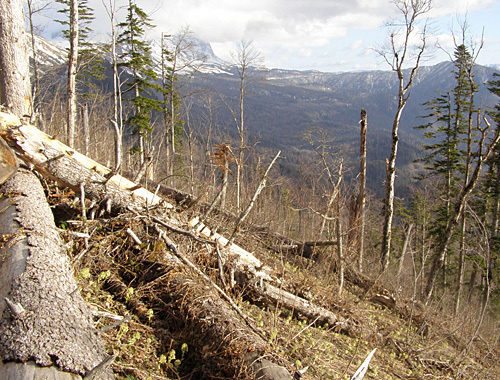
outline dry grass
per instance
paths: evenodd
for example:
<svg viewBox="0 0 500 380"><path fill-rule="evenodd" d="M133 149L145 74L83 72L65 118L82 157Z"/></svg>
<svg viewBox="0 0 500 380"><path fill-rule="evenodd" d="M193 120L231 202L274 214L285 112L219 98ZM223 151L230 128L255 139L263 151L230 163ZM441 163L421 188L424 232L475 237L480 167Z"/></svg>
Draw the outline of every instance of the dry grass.
<svg viewBox="0 0 500 380"><path fill-rule="evenodd" d="M247 296L244 288L233 288L229 294L247 316L253 320L267 340L267 350L274 361L290 369L310 367L302 379L349 379L373 347L378 349L365 379L478 379L491 380L500 378L499 347L495 337L499 335L498 328L488 337L481 336L473 346L473 350L457 362L466 337L465 324L430 309L422 310L409 300L398 300L398 309L391 310L372 302L366 291L347 281L342 298L337 298L335 265L328 265L329 255L327 250L323 252L321 265L299 257L268 251L266 244L271 238L265 235L243 231L236 242L252 252L274 270L286 290L310 300L329 309L358 326L359 336L349 336L339 333L335 327L317 325L279 304L268 306ZM117 379L184 379L247 378L243 368L237 373L222 366L230 353L223 347L215 347L204 340L204 331L195 331L182 313L183 301L172 296L171 280L175 274L181 273L199 284L193 290L200 299L210 290L208 285L185 269L168 262L168 249L148 222L135 214L105 215L93 221L82 220L74 194L61 192L50 188L50 200L54 205L58 225L68 230L89 233L90 239L77 238L69 232L64 236L74 242L72 252L76 274L82 294L93 310L123 316L133 314L132 320L102 334L108 350L118 356L113 366ZM170 238L215 282L221 284L216 260L203 245L181 235L171 234ZM100 329L114 321L106 317L96 317L96 327ZM115 279L124 286L121 292L111 291L110 279ZM220 218L215 221L222 232L232 222ZM137 245L125 231L131 228L143 243Z"/></svg>

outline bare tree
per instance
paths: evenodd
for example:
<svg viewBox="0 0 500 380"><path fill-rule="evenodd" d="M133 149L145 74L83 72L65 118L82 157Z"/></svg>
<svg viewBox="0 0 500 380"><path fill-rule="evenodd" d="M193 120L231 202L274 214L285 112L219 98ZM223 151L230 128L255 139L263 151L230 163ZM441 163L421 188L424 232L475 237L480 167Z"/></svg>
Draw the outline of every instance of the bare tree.
<svg viewBox="0 0 500 380"><path fill-rule="evenodd" d="M29 26L31 43L33 62L33 79L32 102L33 102L32 106L33 114L35 115L39 112L38 107L39 100L38 98L38 94L40 90L40 84L38 64L36 44L35 29L33 18L34 15L41 12L49 7L50 4L49 1L44 1L39 3L33 0L27 0L26 4L27 4L28 13L27 17L29 22Z"/></svg>
<svg viewBox="0 0 500 380"><path fill-rule="evenodd" d="M384 219L381 255L381 267L382 271L388 268L391 245L391 234L394 209L394 196L395 166L399 141L398 130L402 113L410 96L409 90L412 85L426 47L427 23L420 30L418 23L421 17L431 10L431 0L393 0L395 5L403 16L402 24L393 24L390 36L389 49L381 49L379 52L397 75L398 79L398 102L392 128L392 141L390 157L386 161L386 191L384 203ZM411 59L412 45L412 38L419 33L421 44L414 49L416 49L411 68L406 78L403 70Z"/></svg>
<svg viewBox="0 0 500 380"><path fill-rule="evenodd" d="M172 36L162 33L161 40L161 74L163 98L163 117L165 129L166 157L167 172L173 185L175 159L177 154L178 137L183 131L183 121L181 117L181 111L182 97L187 95L182 93L182 88L202 66L208 57L200 53L196 46L196 41L193 37L193 32L188 28L183 28L180 32ZM179 74L184 74L181 81Z"/></svg>
<svg viewBox="0 0 500 380"><path fill-rule="evenodd" d="M338 265L339 267L339 281L338 296L340 296L343 290L344 274L342 235L341 206L341 194L340 187L343 175L343 159L332 161L332 152L329 151L330 149L327 132L323 130L318 130L312 129L305 134L305 138L317 154L321 162L322 172L326 174L326 179L328 183L329 189L328 199L325 212L321 213L311 209L314 213L319 215L322 219L319 235L320 240L324 231L328 221L335 222L335 229ZM336 181L330 167L333 164L337 165L337 178Z"/></svg>
<svg viewBox="0 0 500 380"><path fill-rule="evenodd" d="M67 81L67 141L69 146L73 148L74 144L77 112L76 96L76 81L78 57L79 39L79 5L77 0L70 0L69 5L70 9L69 14L69 39L70 47L68 64Z"/></svg>
<svg viewBox="0 0 500 380"><path fill-rule="evenodd" d="M247 148L247 134L245 122L245 100L249 90L249 87L252 83L252 73L251 69L262 66L262 55L255 48L252 41L242 40L238 45L235 53L233 53L233 58L236 64L239 76L239 99L237 112L230 109L236 125L239 141L237 156L236 191L236 203L237 211L239 214L241 207L241 194L244 159L244 153Z"/></svg>
<svg viewBox="0 0 500 380"><path fill-rule="evenodd" d="M23 1L19 0L10 0L8 1L0 1L0 105L4 105L10 108L12 112L19 116L30 114L31 96L31 91L29 69L29 61L25 33L25 25L23 7Z"/></svg>
<svg viewBox="0 0 500 380"><path fill-rule="evenodd" d="M109 0L106 4L106 0L102 0L102 2L110 19L111 31L111 55L113 70L113 117L110 121L113 127L115 139L115 164L114 171L118 171L121 165L123 138L123 116L122 107L121 84L118 68L118 60L116 51L117 39L115 18L117 11L116 0Z"/></svg>
<svg viewBox="0 0 500 380"><path fill-rule="evenodd" d="M362 273L363 267L364 235L365 227L365 210L366 196L365 192L366 184L366 145L367 123L367 114L366 110L362 109L360 115L361 118L360 123L360 175L359 192L357 202L357 209L359 216L359 224L358 237L359 241L358 246L358 270Z"/></svg>
<svg viewBox="0 0 500 380"><path fill-rule="evenodd" d="M239 229L249 214L253 207L258 197L262 191L265 187L268 179L268 175L271 169L275 162L279 157L282 151L279 151L268 166L255 192L246 209L240 215L233 231L225 247L230 247L234 240Z"/></svg>

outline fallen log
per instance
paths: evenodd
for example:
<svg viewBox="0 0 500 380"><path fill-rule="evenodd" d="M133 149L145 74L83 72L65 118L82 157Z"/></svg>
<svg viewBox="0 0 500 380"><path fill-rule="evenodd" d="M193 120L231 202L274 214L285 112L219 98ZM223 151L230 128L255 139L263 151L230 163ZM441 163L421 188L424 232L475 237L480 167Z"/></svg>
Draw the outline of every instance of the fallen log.
<svg viewBox="0 0 500 380"><path fill-rule="evenodd" d="M0 113L0 129L4 129L10 144L21 158L40 173L56 180L62 185L73 189L78 193L83 184L86 196L97 201L104 202L117 209L125 209L131 206L144 207L155 205L171 208L172 206L159 197L113 173L108 169L73 150L29 125L22 125L18 119L9 114ZM235 278L245 286L250 285L263 296L267 297L274 303L285 299L291 301L282 303L292 310L297 310L299 305L303 306L301 313L311 319L320 318L328 323L341 325L345 322L340 320L335 314L321 307L312 308L309 302L273 286L280 284L280 279L276 277L271 269L265 266L262 262L249 252L235 244L228 245L228 239L212 231L195 218L190 223L197 235L203 238L217 242L222 248L222 255L226 261L232 261L231 269ZM221 303L228 307L224 300L220 299L216 303ZM171 224L178 223L170 219Z"/></svg>
<svg viewBox="0 0 500 380"><path fill-rule="evenodd" d="M35 379L49 378L57 380L81 379L109 358L94 326L92 316L79 292L71 267L41 185L36 177L29 171L20 170L2 186L0 200L0 232L2 239L0 250L0 350L0 378L4 380ZM113 379L109 366L99 373L98 379Z"/></svg>
<svg viewBox="0 0 500 380"><path fill-rule="evenodd" d="M22 123L18 117L8 113L0 112L0 129L10 145L16 152L20 158L42 175L57 181L60 186L70 188L79 193L81 185L84 185L85 193L87 197L104 206L109 210L122 210L128 207L149 207L161 204L163 206L169 208L174 207L163 199L123 177L114 173L108 168L81 154L57 140L52 138L32 125Z"/></svg>
<svg viewBox="0 0 500 380"><path fill-rule="evenodd" d="M219 371L226 371L230 368L232 373L226 374L233 378L252 378L258 380L292 380L289 370L266 359L267 343L261 336L250 329L239 315L209 286L200 286L199 282L195 282L184 275L178 274L169 282L169 290L184 318L191 327L192 331L204 337L203 342L204 359L219 366Z"/></svg>
<svg viewBox="0 0 500 380"><path fill-rule="evenodd" d="M337 241L324 241L302 242L296 241L292 239L288 239L288 242L285 244L276 244L269 247L273 250L278 253L285 252L289 252L295 255L310 259L314 259L314 249L318 247L323 247L337 245Z"/></svg>
<svg viewBox="0 0 500 380"><path fill-rule="evenodd" d="M338 327L338 330L352 336L359 336L359 333L354 325L347 320L341 318L331 311L273 285L272 283L280 285L281 281L273 275L272 270L264 265L262 262L253 255L237 245L233 243L230 247L226 247L228 240L220 234L212 232L207 226L200 222L198 218L194 218L188 224L195 229L195 232L204 238L214 241L224 247L221 251L225 252L224 261L231 261L232 280L241 286L250 290L253 295L271 305L275 305L279 304L287 309L300 314L309 320L315 320L320 324L328 324L332 327Z"/></svg>

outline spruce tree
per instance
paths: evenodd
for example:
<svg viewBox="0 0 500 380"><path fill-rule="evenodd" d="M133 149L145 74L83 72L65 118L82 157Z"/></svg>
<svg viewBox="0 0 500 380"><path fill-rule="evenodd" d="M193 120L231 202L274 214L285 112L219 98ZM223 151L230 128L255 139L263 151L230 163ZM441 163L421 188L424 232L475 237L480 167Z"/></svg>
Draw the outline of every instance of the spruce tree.
<svg viewBox="0 0 500 380"><path fill-rule="evenodd" d="M148 28L154 28L148 16L133 0L129 0L129 5L127 11L127 17L125 22L118 24L123 30L118 39L118 43L121 47L123 52L119 57L120 61L119 66L127 69L131 72L132 78L125 82L126 88L123 92L123 94L131 93L126 99L131 101L133 106L133 111L131 116L124 122L131 127L133 132L138 138L138 145L135 149L140 155L140 163L144 163L145 156L144 139L149 137L152 132L151 118L153 110L161 111L161 102L155 99L155 91L159 91L160 89L157 83L158 77L153 68L153 62L150 54L152 50L145 39L145 33Z"/></svg>
<svg viewBox="0 0 500 380"><path fill-rule="evenodd" d="M426 172L423 177L433 178L438 191L439 197L442 201L439 212L439 216L436 231L439 235L441 229L450 216L450 209L453 199L460 189L468 168L467 158L471 153L471 147L473 135L472 130L472 114L475 110L473 103L473 96L477 88L470 74L473 66L471 55L464 45L459 45L455 52L455 67L454 71L456 84L452 91L444 94L439 93L431 100L425 104L429 113L423 117L429 119L427 123L416 128L424 131L424 136L431 142L423 146L426 154L422 159L425 165Z"/></svg>
<svg viewBox="0 0 500 380"><path fill-rule="evenodd" d="M498 266L498 259L500 256L500 236L499 232L500 224L500 148L496 147L495 154L488 163L488 175L486 179L486 193L483 197L488 200L488 209L486 210L489 215L490 231L490 253L488 269L488 278L498 284L500 280L500 269ZM495 80L488 81L488 90L500 98L500 74L494 73ZM497 129L500 128L500 101L488 114L497 125Z"/></svg>
<svg viewBox="0 0 500 380"><path fill-rule="evenodd" d="M437 177L438 188L438 197L441 201L438 214L436 233L436 252L427 283L426 292L428 301L434 289L437 273L442 269L446 275L445 263L451 252L453 239L459 237L458 279L456 283L456 292L455 313L458 312L466 261L465 251L467 227L466 213L467 199L476 186L481 167L486 158L492 155L491 147L496 144L497 138L486 148L486 152L482 152L485 145L485 129L480 129L479 111L474 104L474 96L478 88L474 81L473 71L475 64L475 57L464 44L457 46L454 54L455 74L456 85L446 97L437 97L429 103L431 122L419 128L428 129L425 136L436 140L431 145L426 145L427 155L424 159L430 174ZM475 154L473 147L477 143L478 147ZM441 132L441 140L436 136ZM446 285L446 277L443 284Z"/></svg>

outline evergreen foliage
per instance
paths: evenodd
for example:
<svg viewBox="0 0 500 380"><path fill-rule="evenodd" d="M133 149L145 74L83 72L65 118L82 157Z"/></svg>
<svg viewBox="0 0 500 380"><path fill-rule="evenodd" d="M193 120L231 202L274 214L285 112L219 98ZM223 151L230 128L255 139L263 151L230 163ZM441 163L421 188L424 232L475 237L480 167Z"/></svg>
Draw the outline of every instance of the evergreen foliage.
<svg viewBox="0 0 500 380"><path fill-rule="evenodd" d="M122 94L133 93L127 99L131 101L134 110L131 115L127 118L126 123L133 128L133 133L139 136L139 145L138 150L142 152L141 140L146 137L149 137L152 132L153 128L150 122L153 110L161 111L161 102L155 98L155 91L161 90L157 83L158 77L154 70L151 55L151 49L148 43L144 39L147 28L153 28L154 26L146 13L132 0L130 0L127 15L126 21L119 24L119 27L123 29L122 33L118 36L118 43L121 47L123 52L119 56L119 66L128 69L132 74L132 79L124 83L127 87Z"/></svg>
<svg viewBox="0 0 500 380"><path fill-rule="evenodd" d="M66 27L62 32L65 38L71 41L71 31L70 26L71 22L69 13L71 1L77 1L78 5L78 56L77 79L79 90L83 97L87 98L91 96L88 89L92 88L96 93L100 92L96 85L96 81L101 81L105 79L104 55L105 49L100 48L92 44L89 40L90 35L92 31L91 24L94 19L94 10L89 5L87 0L55 0L64 6L60 10L59 8L58 12L65 15L68 19L55 20Z"/></svg>
<svg viewBox="0 0 500 380"><path fill-rule="evenodd" d="M433 178L441 201L438 205L436 222L433 229L437 237L441 235L450 217L453 200L460 191L464 181L466 169L470 162L472 138L472 114L477 111L473 103L473 96L478 88L473 79L472 72L474 65L473 59L467 47L462 44L456 48L454 55L455 68L454 73L456 84L452 91L443 94L438 92L436 96L425 104L428 114L423 117L429 122L415 128L423 131L424 137L430 142L423 145L426 154L421 160L425 165L426 172L421 177L426 178Z"/></svg>

